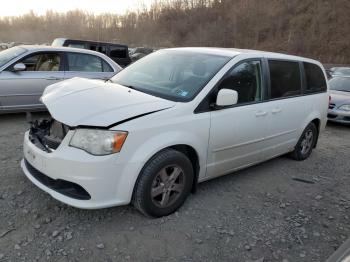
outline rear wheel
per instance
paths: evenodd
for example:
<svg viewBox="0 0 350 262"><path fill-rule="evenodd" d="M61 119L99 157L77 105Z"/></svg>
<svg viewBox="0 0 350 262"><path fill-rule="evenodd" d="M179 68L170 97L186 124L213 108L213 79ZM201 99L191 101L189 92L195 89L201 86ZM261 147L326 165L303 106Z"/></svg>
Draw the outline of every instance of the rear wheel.
<svg viewBox="0 0 350 262"><path fill-rule="evenodd" d="M136 184L133 196L133 203L136 208L144 214L154 217L159 217L168 215L174 212L182 205L189 194L193 183L193 167L187 156L182 153L172 149L166 149L155 155L151 160L147 162L140 175Z"/></svg>
<svg viewBox="0 0 350 262"><path fill-rule="evenodd" d="M301 161L306 159L310 156L315 145L317 140L318 134L317 128L316 127L314 123L310 123L305 129L302 134L294 150L291 154L292 158L296 160Z"/></svg>

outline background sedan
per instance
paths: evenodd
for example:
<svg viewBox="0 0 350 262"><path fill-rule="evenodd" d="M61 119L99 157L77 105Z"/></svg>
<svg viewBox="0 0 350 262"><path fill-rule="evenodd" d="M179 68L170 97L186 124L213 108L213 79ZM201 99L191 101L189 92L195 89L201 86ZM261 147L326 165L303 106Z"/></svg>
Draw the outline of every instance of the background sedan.
<svg viewBox="0 0 350 262"><path fill-rule="evenodd" d="M121 67L108 57L100 53L88 50L63 47L35 46L18 46L0 52L0 113L41 110L46 109L39 100L45 88L49 85L69 78L78 77L106 80L121 70Z"/></svg>
<svg viewBox="0 0 350 262"><path fill-rule="evenodd" d="M350 77L342 77L339 76L332 78L329 82L331 99L328 112L328 120L341 123L350 123Z"/></svg>

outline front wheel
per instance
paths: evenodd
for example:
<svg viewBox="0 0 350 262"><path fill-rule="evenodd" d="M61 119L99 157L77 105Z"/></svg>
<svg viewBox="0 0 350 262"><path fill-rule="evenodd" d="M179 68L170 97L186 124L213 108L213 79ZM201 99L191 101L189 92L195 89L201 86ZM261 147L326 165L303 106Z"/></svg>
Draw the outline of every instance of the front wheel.
<svg viewBox="0 0 350 262"><path fill-rule="evenodd" d="M178 209L185 201L191 190L194 174L192 165L187 156L180 152L172 149L165 149L157 154L148 161L140 174L134 190L133 199L133 205L144 214L153 217L159 217L169 215Z"/></svg>
<svg viewBox="0 0 350 262"><path fill-rule="evenodd" d="M294 150L291 154L292 158L296 160L301 161L306 159L310 156L315 145L317 140L318 134L317 128L316 127L314 123L310 123L305 129L302 134Z"/></svg>

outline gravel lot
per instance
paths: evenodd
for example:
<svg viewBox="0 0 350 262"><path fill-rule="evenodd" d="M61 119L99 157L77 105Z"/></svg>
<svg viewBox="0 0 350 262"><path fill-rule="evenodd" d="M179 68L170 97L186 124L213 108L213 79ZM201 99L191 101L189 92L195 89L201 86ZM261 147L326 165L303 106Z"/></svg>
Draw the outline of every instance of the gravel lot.
<svg viewBox="0 0 350 262"><path fill-rule="evenodd" d="M197 194L191 195L183 207L177 212L169 217L158 219L150 219L142 216L130 206L91 211L72 208L58 202L37 188L25 178L19 166L22 155L22 136L27 126L24 114L0 115L0 182L0 261L239 261L284 261L325 261L350 235L350 186L350 127L335 125L328 125L319 142L318 147L309 159L303 162L297 162L286 157L281 157L237 173L200 184ZM310 183L297 181L292 178L307 179ZM36 114L37 118L46 114Z"/></svg>

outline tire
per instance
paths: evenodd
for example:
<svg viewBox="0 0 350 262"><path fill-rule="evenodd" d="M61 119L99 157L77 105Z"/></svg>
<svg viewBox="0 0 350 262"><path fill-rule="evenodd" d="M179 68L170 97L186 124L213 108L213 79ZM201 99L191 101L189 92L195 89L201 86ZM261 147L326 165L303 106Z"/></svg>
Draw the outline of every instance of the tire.
<svg viewBox="0 0 350 262"><path fill-rule="evenodd" d="M316 127L314 123L310 122L303 132L293 152L291 152L291 157L296 160L298 161L302 161L306 159L311 155L312 151L316 144L318 137L318 132Z"/></svg>
<svg viewBox="0 0 350 262"><path fill-rule="evenodd" d="M191 190L193 181L194 173L192 164L185 154L172 149L166 149L161 151L151 158L145 165L139 176L134 189L132 203L140 212L148 216L155 217L159 217L166 216L176 211L184 202L188 196Z"/></svg>

